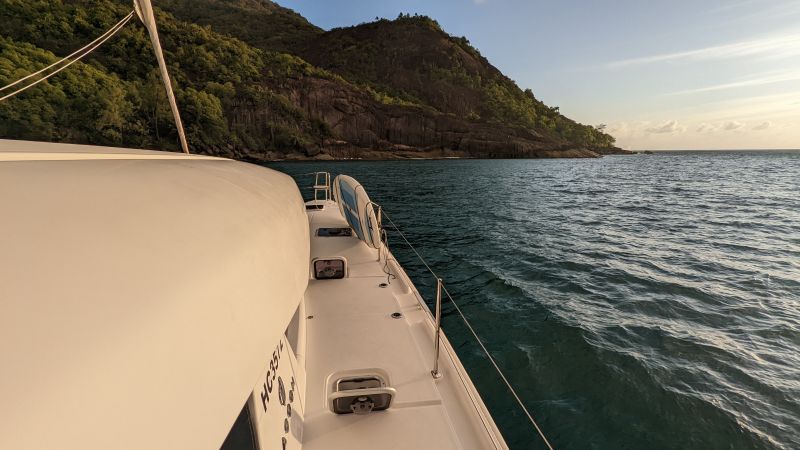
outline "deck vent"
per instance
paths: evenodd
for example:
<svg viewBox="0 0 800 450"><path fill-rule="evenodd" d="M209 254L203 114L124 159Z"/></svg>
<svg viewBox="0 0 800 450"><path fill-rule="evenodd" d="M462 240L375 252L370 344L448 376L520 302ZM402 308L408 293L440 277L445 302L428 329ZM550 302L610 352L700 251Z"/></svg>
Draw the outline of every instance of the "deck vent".
<svg viewBox="0 0 800 450"><path fill-rule="evenodd" d="M389 408L396 393L395 389L387 387L383 377L376 375L366 375L341 378L336 381L330 397L332 411L337 414L368 414L374 411L385 410Z"/></svg>
<svg viewBox="0 0 800 450"><path fill-rule="evenodd" d="M320 210L324 209L324 205L320 204L306 204L305 208L306 208L307 211L312 210Z"/></svg>
<svg viewBox="0 0 800 450"><path fill-rule="evenodd" d="M352 228L319 228L317 231L317 236L324 237L348 237L352 236L353 232Z"/></svg>

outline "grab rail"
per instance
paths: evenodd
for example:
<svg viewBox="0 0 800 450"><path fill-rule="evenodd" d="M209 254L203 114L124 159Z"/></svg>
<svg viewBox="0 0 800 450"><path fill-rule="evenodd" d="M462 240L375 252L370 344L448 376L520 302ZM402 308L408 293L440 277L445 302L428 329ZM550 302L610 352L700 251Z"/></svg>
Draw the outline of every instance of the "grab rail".
<svg viewBox="0 0 800 450"><path fill-rule="evenodd" d="M315 179L313 187L314 191L314 200L319 201L318 193L322 192L325 196L320 200L327 201L331 200L330 190L331 190L330 176L330 172L314 172Z"/></svg>

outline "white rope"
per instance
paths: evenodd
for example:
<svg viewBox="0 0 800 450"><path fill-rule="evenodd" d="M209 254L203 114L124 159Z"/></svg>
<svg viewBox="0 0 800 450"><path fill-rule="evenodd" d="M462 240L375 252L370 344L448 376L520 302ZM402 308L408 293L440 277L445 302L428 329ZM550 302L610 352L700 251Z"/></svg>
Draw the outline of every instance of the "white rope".
<svg viewBox="0 0 800 450"><path fill-rule="evenodd" d="M524 404L520 397L490 353L468 320L445 286L443 285L443 290L454 306L463 321L505 384L530 422L533 426L549 450L553 450L552 446L535 420ZM411 249L422 263L435 278L440 278L433 270L390 217L386 213L384 208L383 214L395 228L405 242Z"/></svg>
<svg viewBox="0 0 800 450"><path fill-rule="evenodd" d="M133 10L131 13L100 36L85 46L75 51L69 55L56 62L51 64L48 66L26 76L12 83L0 88L0 92L10 88L26 80L52 68L53 67L79 54L105 37L110 33L113 33L117 28L122 26L125 21L130 19L130 17L133 13Z"/></svg>

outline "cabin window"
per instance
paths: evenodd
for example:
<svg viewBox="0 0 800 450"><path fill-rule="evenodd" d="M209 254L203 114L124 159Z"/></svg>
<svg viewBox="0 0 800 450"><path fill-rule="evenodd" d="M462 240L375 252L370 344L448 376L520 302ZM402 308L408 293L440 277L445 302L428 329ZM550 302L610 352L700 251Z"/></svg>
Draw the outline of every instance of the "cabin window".
<svg viewBox="0 0 800 450"><path fill-rule="evenodd" d="M245 404L221 447L221 450L256 450L255 438L253 432L252 422L250 412L247 403Z"/></svg>

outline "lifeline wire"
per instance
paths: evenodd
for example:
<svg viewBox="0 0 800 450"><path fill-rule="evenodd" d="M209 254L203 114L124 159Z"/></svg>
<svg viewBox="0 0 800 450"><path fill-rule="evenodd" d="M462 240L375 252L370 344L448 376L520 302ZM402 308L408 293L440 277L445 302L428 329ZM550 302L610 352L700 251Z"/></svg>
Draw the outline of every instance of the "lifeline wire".
<svg viewBox="0 0 800 450"><path fill-rule="evenodd" d="M513 396L549 450L553 450L552 446L535 420L524 404L515 390L478 335L466 317L445 286L443 284L443 289L449 299L473 336ZM434 277L438 279L440 278L432 269L413 245L409 241L401 230L387 214L384 209L383 214L395 228L405 242L412 250L423 264Z"/></svg>

